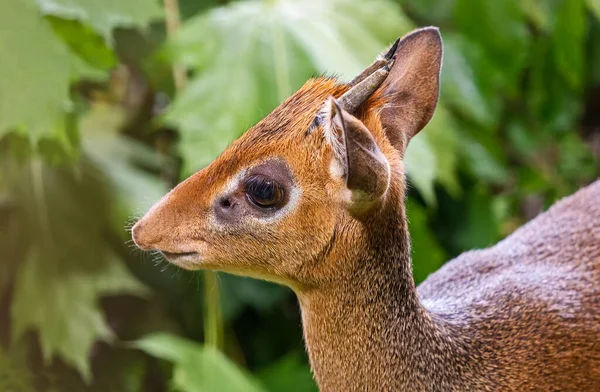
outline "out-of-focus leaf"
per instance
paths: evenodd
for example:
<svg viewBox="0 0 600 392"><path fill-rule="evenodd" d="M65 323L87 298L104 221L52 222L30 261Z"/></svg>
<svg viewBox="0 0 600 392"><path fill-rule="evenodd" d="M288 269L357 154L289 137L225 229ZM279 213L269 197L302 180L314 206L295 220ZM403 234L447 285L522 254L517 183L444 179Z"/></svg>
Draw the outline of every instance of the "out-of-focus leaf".
<svg viewBox="0 0 600 392"><path fill-rule="evenodd" d="M561 139L559 145L559 170L561 175L565 178L581 183L585 183L594 179L597 171L597 165L591 152L589 146L582 141L576 132L571 132L564 135Z"/></svg>
<svg viewBox="0 0 600 392"><path fill-rule="evenodd" d="M20 264L14 284L13 300L11 306L14 339L20 337L26 330L33 328L38 332L43 355L48 363L56 354L81 372L84 377L89 380L90 372L87 358L92 344L98 339L108 339L111 335L102 315L98 302L101 296L119 293L141 295L146 291L128 272L105 237L110 212L106 186L100 174L86 161L71 169L46 167L38 158L24 164L5 160L3 165L7 172L9 200L19 209L18 219L22 222L20 237L28 239L20 243L24 260ZM11 254L10 249L18 244L2 244L10 248L0 250L4 254Z"/></svg>
<svg viewBox="0 0 600 392"><path fill-rule="evenodd" d="M27 367L24 358L18 358L10 352L4 351L4 349L0 347L0 390L12 392L35 392L34 380L34 376Z"/></svg>
<svg viewBox="0 0 600 392"><path fill-rule="evenodd" d="M595 45L600 39L600 17L597 21L593 21L590 24L589 34L587 40L587 45L589 49L588 54L587 68L590 73L589 82L593 84L600 84L600 45Z"/></svg>
<svg viewBox="0 0 600 392"><path fill-rule="evenodd" d="M497 72L479 46L470 42L459 34L444 34L444 61L442 71L442 85L441 92L444 102L450 103L453 107L459 110L474 120L488 127L492 127L497 121L499 105L499 98L495 91L494 87L497 83Z"/></svg>
<svg viewBox="0 0 600 392"><path fill-rule="evenodd" d="M224 7L214 9L188 22L169 49L173 60L187 64L199 74L178 97L164 119L177 126L182 132L181 149L186 166L185 172L189 173L207 164L230 142L303 84L315 72L335 72L348 79L356 74L376 56L385 46L411 27L396 6L386 1L379 0L367 3L344 0L299 2L290 0L273 2L236 2Z"/></svg>
<svg viewBox="0 0 600 392"><path fill-rule="evenodd" d="M425 132L421 132L414 137L410 142L404 158L404 163L410 179L410 183L414 185L419 191L428 204L435 204L435 196L433 186L436 174L436 157L429 143Z"/></svg>
<svg viewBox="0 0 600 392"><path fill-rule="evenodd" d="M318 390L313 378L309 367L305 360L298 354L290 354L276 362L267 368L262 370L258 373L258 377L265 386L268 391L275 392L283 391L290 392L317 392Z"/></svg>
<svg viewBox="0 0 600 392"><path fill-rule="evenodd" d="M419 283L426 279L429 274L441 267L446 259L446 254L429 228L426 210L413 200L409 198L406 205L409 228L411 236L411 245L413 265L413 274L415 282Z"/></svg>
<svg viewBox="0 0 600 392"><path fill-rule="evenodd" d="M281 286L268 282L225 274L220 275L221 293L222 291L221 299L222 309L224 318L230 320L237 316L246 306L250 305L259 310L268 310L277 304L288 295L289 290Z"/></svg>
<svg viewBox="0 0 600 392"><path fill-rule="evenodd" d="M116 191L117 214L113 217L115 230L124 235L129 235L123 229L125 222L129 219L132 211L138 215L148 210L167 190L165 184L156 177L141 168L152 168L158 171L157 164L160 160L156 153L145 146L118 133L126 118L124 110L118 107L106 104L98 103L93 105L87 113L80 118L79 126L83 135L83 149L88 157L98 165L104 172Z"/></svg>
<svg viewBox="0 0 600 392"><path fill-rule="evenodd" d="M142 27L161 16L162 12L158 2L153 0L130 0L126 1L116 0L36 0L41 10L44 15L52 15L67 19L77 19L90 25L109 42L113 28L117 26Z"/></svg>
<svg viewBox="0 0 600 392"><path fill-rule="evenodd" d="M533 0L523 0L522 4L524 12L537 28L543 31L547 31L550 30L551 18L551 12L549 3L547 1Z"/></svg>
<svg viewBox="0 0 600 392"><path fill-rule="evenodd" d="M113 294L143 294L142 286L125 270L121 261L108 255L99 255L105 260L99 259L102 265L90 271L79 271L66 267L71 260L53 259L52 249L32 247L24 264L18 271L12 311L15 334L20 337L27 328L35 328L38 332L45 360L49 362L57 354L68 363L75 367L89 381L91 377L88 361L89 351L96 340L110 340L112 334L105 322L98 303L99 296Z"/></svg>
<svg viewBox="0 0 600 392"><path fill-rule="evenodd" d="M104 38L80 21L76 20L62 19L54 16L50 16L45 19L48 20L56 34L68 45L71 52L75 54L86 62L91 66L100 69L107 70L113 68L117 63L117 59L113 51L108 47Z"/></svg>
<svg viewBox="0 0 600 392"><path fill-rule="evenodd" d="M70 57L67 47L55 36L48 22L42 19L33 0L22 0L20 1L4 1L0 3L0 70L0 114L0 136L11 130L28 131L32 139L36 140L52 131L52 127L47 125L57 123L69 101L68 90L71 72Z"/></svg>
<svg viewBox="0 0 600 392"><path fill-rule="evenodd" d="M582 86L584 58L584 41L586 29L586 19L585 8L583 0L570 0L561 2L556 12L553 36L553 47L554 59L557 69L561 72L572 88L579 90Z"/></svg>
<svg viewBox="0 0 600 392"><path fill-rule="evenodd" d="M533 64L527 92L527 104L533 112L541 128L554 133L561 133L569 130L580 110L580 92L574 91L563 77L557 77L557 71L553 53L554 47L547 41L540 41L533 45L531 55Z"/></svg>
<svg viewBox="0 0 600 392"><path fill-rule="evenodd" d="M466 212L455 226L453 234L453 241L455 246L463 250L467 250L487 247L492 245L499 240L499 225L498 218L494 213L494 205L493 200L488 193L483 187L477 187L468 197L466 204Z"/></svg>
<svg viewBox="0 0 600 392"><path fill-rule="evenodd" d="M461 148L458 150L466 163L468 168L478 179L494 183L502 183L509 178L509 173L506 162L506 157L503 151L499 138L495 135L485 132L480 129L476 128L471 129L467 128L470 132L461 131L459 138Z"/></svg>
<svg viewBox="0 0 600 392"><path fill-rule="evenodd" d="M458 141L453 121L444 107L440 105L429 124L417 135L410 142L404 160L405 166L411 182L419 191L428 204L432 205L436 204L434 189L434 185L436 181L443 185L450 194L457 195L460 190L456 177L456 172L458 160Z"/></svg>
<svg viewBox="0 0 600 392"><path fill-rule="evenodd" d="M399 0L400 3L406 12L412 15L417 15L419 20L426 20L435 25L440 25L451 18L455 5L455 0L422 0L418 1L410 0Z"/></svg>
<svg viewBox="0 0 600 392"><path fill-rule="evenodd" d="M600 19L600 0L586 0L586 3L588 7L596 17L599 21Z"/></svg>
<svg viewBox="0 0 600 392"><path fill-rule="evenodd" d="M212 347L206 347L177 336L161 333L147 336L132 344L133 347L140 349L153 356L173 362L175 366L173 382L175 390L190 392L214 391L218 390L236 392L257 392L264 391L260 384L244 371L239 368L220 352Z"/></svg>
<svg viewBox="0 0 600 392"><path fill-rule="evenodd" d="M454 20L460 32L484 49L490 58L503 70L502 74L505 80L504 87L505 91L515 94L517 87L518 75L525 63L530 37L527 30L525 14L522 8L521 0L487 1L472 0L456 0Z"/></svg>
<svg viewBox="0 0 600 392"><path fill-rule="evenodd" d="M436 165L435 178L436 182L440 183L452 195L457 197L460 192L460 187L457 180L457 174L459 154L460 142L455 126L455 121L445 107L441 105L439 105L431 121L421 133L426 135L429 144L435 155L435 161Z"/></svg>

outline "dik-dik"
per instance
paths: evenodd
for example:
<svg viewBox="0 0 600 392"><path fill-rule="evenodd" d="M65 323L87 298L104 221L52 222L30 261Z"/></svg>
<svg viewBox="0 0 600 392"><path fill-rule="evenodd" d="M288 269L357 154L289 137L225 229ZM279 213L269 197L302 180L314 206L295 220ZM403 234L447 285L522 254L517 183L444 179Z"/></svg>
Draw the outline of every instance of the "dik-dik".
<svg viewBox="0 0 600 392"><path fill-rule="evenodd" d="M212 164L181 183L154 206L133 228L133 237L139 248L160 250L170 262L186 269L211 269L268 280L291 287L299 299L306 344L314 376L321 391L600 391L600 181L566 198L492 248L468 252L451 261L416 288L411 272L411 253L404 201L406 193L403 156L411 139L430 121L437 102L443 43L437 28L424 28L403 37L349 84L322 77L309 80L302 88L231 145Z"/></svg>

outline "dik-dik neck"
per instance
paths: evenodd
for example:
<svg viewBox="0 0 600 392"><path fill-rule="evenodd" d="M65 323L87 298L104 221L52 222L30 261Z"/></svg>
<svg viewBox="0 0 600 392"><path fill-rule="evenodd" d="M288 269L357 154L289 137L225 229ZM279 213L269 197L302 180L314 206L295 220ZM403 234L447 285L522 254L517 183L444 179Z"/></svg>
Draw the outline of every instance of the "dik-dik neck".
<svg viewBox="0 0 600 392"><path fill-rule="evenodd" d="M451 332L420 305L411 271L410 243L403 209L381 214L383 221L375 222L363 251L347 253L346 257L353 258L345 261L344 265L353 266L351 271L340 272L340 279L333 284L299 293L306 342L313 371L321 391L355 391L424 390L431 382L448 373L451 366L445 367L444 358L453 358L460 345Z"/></svg>

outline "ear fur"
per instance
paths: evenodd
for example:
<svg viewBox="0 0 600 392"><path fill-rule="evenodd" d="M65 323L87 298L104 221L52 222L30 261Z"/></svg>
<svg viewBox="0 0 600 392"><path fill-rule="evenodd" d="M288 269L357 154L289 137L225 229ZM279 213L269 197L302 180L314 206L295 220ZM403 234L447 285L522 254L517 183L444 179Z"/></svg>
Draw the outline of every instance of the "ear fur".
<svg viewBox="0 0 600 392"><path fill-rule="evenodd" d="M443 43L438 29L434 27L428 27L411 32L395 44L394 63L387 78L379 89L380 95L384 102L381 111L380 117L382 125L390 142L403 153L409 140L419 132L430 120L433 115L438 99L443 50Z"/></svg>
<svg viewBox="0 0 600 392"><path fill-rule="evenodd" d="M373 204L384 195L389 186L390 176L390 169L388 161L378 147L371 133L361 121L341 108L336 100L332 96L325 104L323 116L325 121L324 126L325 137L332 147L337 162L342 168L347 187L351 192L351 208L355 210L364 210Z"/></svg>

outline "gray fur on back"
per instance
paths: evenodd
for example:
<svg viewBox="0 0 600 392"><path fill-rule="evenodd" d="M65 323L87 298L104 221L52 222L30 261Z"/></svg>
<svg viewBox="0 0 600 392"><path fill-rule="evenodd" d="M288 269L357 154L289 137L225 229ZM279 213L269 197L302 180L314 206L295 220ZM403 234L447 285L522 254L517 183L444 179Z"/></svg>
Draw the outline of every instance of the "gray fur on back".
<svg viewBox="0 0 600 392"><path fill-rule="evenodd" d="M564 199L493 247L465 253L445 265L420 285L418 291L423 306L443 325L469 340L473 358L480 362L481 373L486 375L488 390L550 390L563 391L600 390L600 180Z"/></svg>

